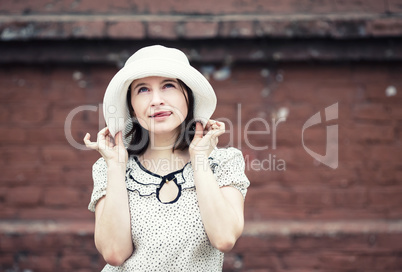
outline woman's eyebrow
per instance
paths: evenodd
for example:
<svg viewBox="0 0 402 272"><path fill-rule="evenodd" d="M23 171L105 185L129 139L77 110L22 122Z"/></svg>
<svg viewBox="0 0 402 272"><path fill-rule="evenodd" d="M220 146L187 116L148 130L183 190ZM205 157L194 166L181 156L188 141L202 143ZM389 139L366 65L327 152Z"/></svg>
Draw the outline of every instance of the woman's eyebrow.
<svg viewBox="0 0 402 272"><path fill-rule="evenodd" d="M162 81L161 84L168 83L166 82L171 82L178 83L178 81L174 79L166 79ZM133 89L138 89L136 88L140 87L148 85L145 83L141 83L141 82L137 84L136 84Z"/></svg>
<svg viewBox="0 0 402 272"><path fill-rule="evenodd" d="M178 81L174 79L165 79L167 80L163 80L162 83L172 82L177 83L178 83Z"/></svg>
<svg viewBox="0 0 402 272"><path fill-rule="evenodd" d="M135 85L133 89L137 89L137 88L142 86L146 86L146 84L144 83L139 83Z"/></svg>

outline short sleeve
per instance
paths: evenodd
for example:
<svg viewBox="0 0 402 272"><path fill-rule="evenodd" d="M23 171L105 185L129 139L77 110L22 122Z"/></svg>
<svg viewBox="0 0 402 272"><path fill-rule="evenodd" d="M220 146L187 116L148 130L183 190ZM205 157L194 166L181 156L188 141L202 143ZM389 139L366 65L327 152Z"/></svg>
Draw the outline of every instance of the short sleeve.
<svg viewBox="0 0 402 272"><path fill-rule="evenodd" d="M93 191L91 196L91 200L88 206L88 209L93 212L95 212L95 208L97 203L102 197L106 195L107 179L107 165L104 159L100 158L94 164L92 168L92 173L94 185Z"/></svg>
<svg viewBox="0 0 402 272"><path fill-rule="evenodd" d="M241 151L235 148L232 147L224 149L218 149L214 151L211 155L210 165L220 187L227 186L231 186L237 189L242 193L243 197L245 197L250 183L245 173L245 164L243 156Z"/></svg>

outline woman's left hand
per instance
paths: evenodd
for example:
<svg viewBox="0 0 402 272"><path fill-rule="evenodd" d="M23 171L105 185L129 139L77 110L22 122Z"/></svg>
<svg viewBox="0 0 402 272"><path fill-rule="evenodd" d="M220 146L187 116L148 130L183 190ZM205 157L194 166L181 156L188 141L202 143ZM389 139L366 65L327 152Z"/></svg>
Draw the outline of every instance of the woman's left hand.
<svg viewBox="0 0 402 272"><path fill-rule="evenodd" d="M219 122L214 120L209 120L206 125L204 130L201 123L199 122L196 123L196 128L194 137L190 145L189 152L192 159L200 155L208 157L213 150L217 145L218 141L218 137L225 132L225 125L223 122Z"/></svg>

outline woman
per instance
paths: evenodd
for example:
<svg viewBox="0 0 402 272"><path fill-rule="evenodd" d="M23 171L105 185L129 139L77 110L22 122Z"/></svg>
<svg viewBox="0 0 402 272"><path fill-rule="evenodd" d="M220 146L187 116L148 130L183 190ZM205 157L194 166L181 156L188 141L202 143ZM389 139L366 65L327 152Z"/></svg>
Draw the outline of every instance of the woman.
<svg viewBox="0 0 402 272"><path fill-rule="evenodd" d="M216 108L216 96L209 82L195 69L190 65L184 53L176 49L156 45L142 48L127 60L126 64L111 80L104 97L104 113L107 126L98 133L96 142L91 142L89 133L83 138L86 146L99 152L103 156L93 166L94 188L89 206L90 210L95 212L95 245L108 264L102 271L222 271L223 253L231 249L242 232L244 223L243 204L249 182L244 173L244 162L241 152L234 148L216 149L218 137L226 131L224 124L209 119Z"/></svg>

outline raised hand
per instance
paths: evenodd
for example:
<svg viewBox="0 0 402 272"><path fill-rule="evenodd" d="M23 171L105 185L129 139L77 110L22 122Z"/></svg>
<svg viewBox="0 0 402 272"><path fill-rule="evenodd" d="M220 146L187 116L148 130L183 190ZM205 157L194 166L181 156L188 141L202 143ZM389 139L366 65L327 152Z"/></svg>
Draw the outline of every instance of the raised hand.
<svg viewBox="0 0 402 272"><path fill-rule="evenodd" d="M212 151L217 145L218 141L218 137L225 132L225 125L223 122L219 122L214 120L209 120L206 125L205 130L200 122L196 122L196 128L194 137L190 145L190 150L189 148L190 155L193 159L197 156L202 155L208 157Z"/></svg>
<svg viewBox="0 0 402 272"><path fill-rule="evenodd" d="M96 150L100 153L105 160L108 165L111 163L122 163L126 164L128 160L128 153L123 143L122 132L118 132L113 139L107 127L98 132L96 142L91 142L89 137L91 137L89 133L86 134L84 138L84 143L89 149Z"/></svg>

